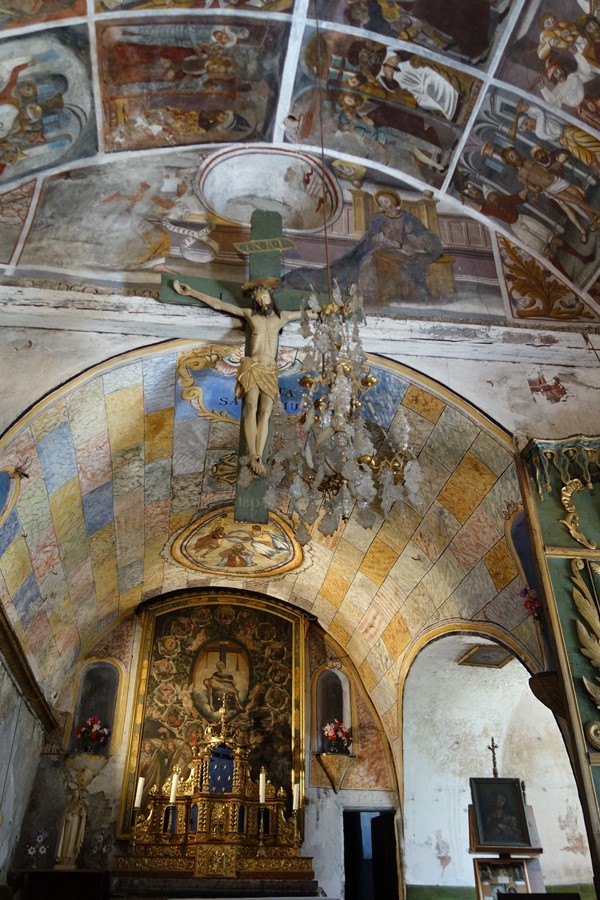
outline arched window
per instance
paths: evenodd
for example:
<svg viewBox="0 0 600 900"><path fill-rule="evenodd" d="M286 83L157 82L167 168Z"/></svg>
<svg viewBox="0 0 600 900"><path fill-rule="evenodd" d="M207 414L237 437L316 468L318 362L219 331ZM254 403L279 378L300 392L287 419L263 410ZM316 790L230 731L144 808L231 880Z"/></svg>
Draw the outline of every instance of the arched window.
<svg viewBox="0 0 600 900"><path fill-rule="evenodd" d="M69 750L73 752L84 749L99 755L109 755L116 708L119 680L119 672L116 666L109 662L99 661L90 664L86 667L80 680L79 693L74 715ZM88 720L94 718L99 719L102 726L108 727L109 733L108 737L102 744L89 739L83 747L82 740L77 738L77 732Z"/></svg>

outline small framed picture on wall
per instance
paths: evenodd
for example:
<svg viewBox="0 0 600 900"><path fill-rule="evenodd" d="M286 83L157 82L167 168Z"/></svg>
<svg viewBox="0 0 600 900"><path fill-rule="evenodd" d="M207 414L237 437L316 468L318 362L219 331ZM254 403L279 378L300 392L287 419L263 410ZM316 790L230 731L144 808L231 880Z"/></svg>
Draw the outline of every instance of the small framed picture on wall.
<svg viewBox="0 0 600 900"><path fill-rule="evenodd" d="M522 859L505 860L501 859L474 859L477 900L498 900L520 894L530 894L526 868L526 861Z"/></svg>

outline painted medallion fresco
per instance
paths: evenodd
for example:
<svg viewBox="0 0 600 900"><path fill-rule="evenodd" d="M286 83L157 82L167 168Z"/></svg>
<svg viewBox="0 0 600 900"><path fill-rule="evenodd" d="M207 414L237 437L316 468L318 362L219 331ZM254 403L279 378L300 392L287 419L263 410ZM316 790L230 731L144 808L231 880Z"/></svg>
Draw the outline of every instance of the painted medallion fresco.
<svg viewBox="0 0 600 900"><path fill-rule="evenodd" d="M0 7L0 29L18 28L30 25L36 25L48 23L69 17L84 16L87 10L86 0L2 0Z"/></svg>
<svg viewBox="0 0 600 900"><path fill-rule="evenodd" d="M600 21L589 12L597 6L582 0L555 0L551 3L536 0L525 5L499 71L499 76L514 85L543 99L550 106L580 120L584 125L600 130Z"/></svg>
<svg viewBox="0 0 600 900"><path fill-rule="evenodd" d="M479 92L480 82L474 77L406 51L354 36L307 29L301 52L300 69L296 78L290 115L286 121L286 133L289 141L320 143L322 133L324 145L330 149L370 159L401 170L436 186L441 185L450 157Z"/></svg>
<svg viewBox="0 0 600 900"><path fill-rule="evenodd" d="M496 89L487 93L474 126L465 145L454 180L453 191L467 205L496 220L526 246L546 259L565 277L579 285L586 284L598 269L598 223L600 219L600 187L597 182L600 171L600 140L584 129L561 119L548 110L507 91Z"/></svg>
<svg viewBox="0 0 600 900"><path fill-rule="evenodd" d="M172 544L171 554L175 560L190 569L216 575L244 577L270 577L290 571L300 565L303 557L301 548L296 541L292 529L278 516L272 513L265 525L235 522L233 504L204 514L181 531Z"/></svg>
<svg viewBox="0 0 600 900"><path fill-rule="evenodd" d="M474 63L485 62L496 31L510 9L510 2L492 3L487 0L406 0L402 2L395 0L310 0L309 15L320 19L361 28L400 40L417 44L446 55Z"/></svg>
<svg viewBox="0 0 600 900"><path fill-rule="evenodd" d="M287 40L286 23L249 20L241 24L223 24L223 20L178 20L171 18L154 20L143 24L128 20L98 26L99 63L103 92L105 140L108 150L138 149L198 143L264 140L270 138L276 98Z"/></svg>
<svg viewBox="0 0 600 900"><path fill-rule="evenodd" d="M0 42L0 183L79 157L89 156L96 150L95 127L89 73L89 47L86 29L73 27L46 32L42 35Z"/></svg>

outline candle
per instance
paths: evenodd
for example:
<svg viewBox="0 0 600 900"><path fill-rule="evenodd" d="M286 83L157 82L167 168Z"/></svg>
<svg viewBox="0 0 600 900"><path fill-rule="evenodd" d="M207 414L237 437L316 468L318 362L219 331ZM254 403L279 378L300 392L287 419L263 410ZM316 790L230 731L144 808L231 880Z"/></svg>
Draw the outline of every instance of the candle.
<svg viewBox="0 0 600 900"><path fill-rule="evenodd" d="M300 804L300 783L298 782L293 785L293 810L294 812L298 811Z"/></svg>
<svg viewBox="0 0 600 900"><path fill-rule="evenodd" d="M266 800L266 775L264 771L261 771L259 777L259 803L264 804Z"/></svg>
<svg viewBox="0 0 600 900"><path fill-rule="evenodd" d="M171 790L170 795L169 803L173 806L176 802L177 791L178 781L178 776L177 772L174 772L172 778Z"/></svg>
<svg viewBox="0 0 600 900"><path fill-rule="evenodd" d="M137 809L141 808L142 802L143 790L145 782L145 778L141 776L138 779L137 786L134 803L134 808Z"/></svg>

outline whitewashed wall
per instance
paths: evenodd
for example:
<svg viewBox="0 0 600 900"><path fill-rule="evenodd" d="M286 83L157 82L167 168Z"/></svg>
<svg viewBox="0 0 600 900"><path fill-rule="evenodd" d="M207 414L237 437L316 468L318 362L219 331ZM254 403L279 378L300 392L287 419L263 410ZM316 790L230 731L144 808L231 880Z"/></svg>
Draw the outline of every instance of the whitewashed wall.
<svg viewBox="0 0 600 900"><path fill-rule="evenodd" d="M0 884L5 883L7 872L19 835L34 778L43 741L42 728L30 711L7 671L3 659L0 655Z"/></svg>

